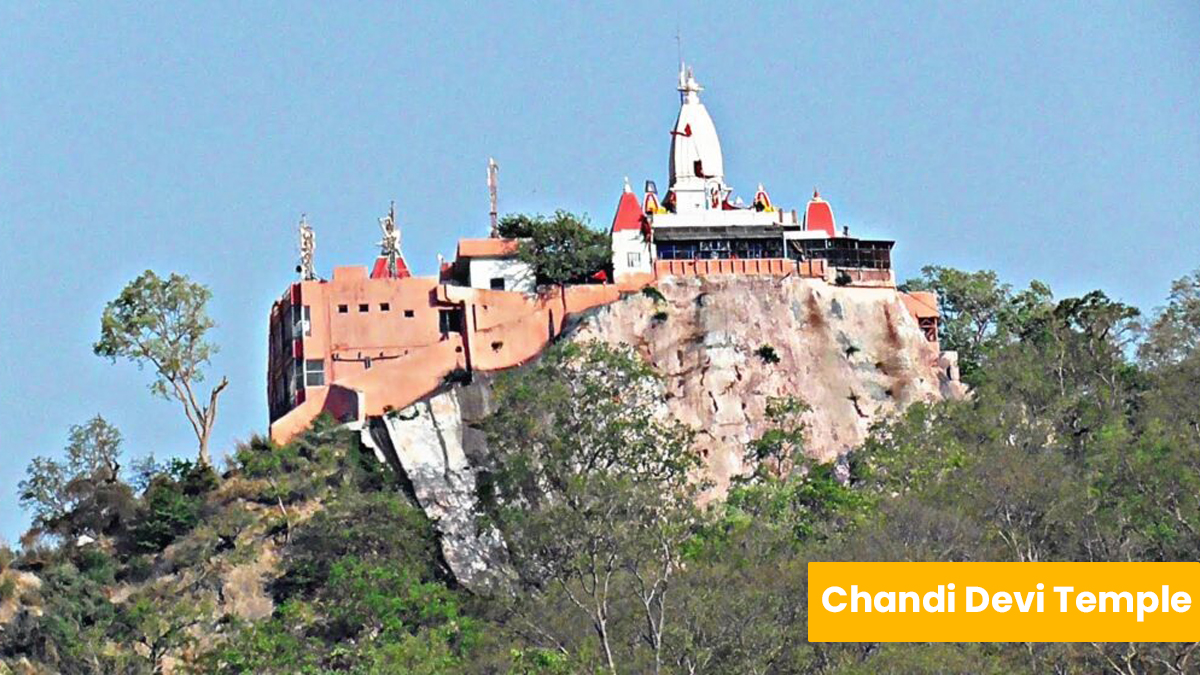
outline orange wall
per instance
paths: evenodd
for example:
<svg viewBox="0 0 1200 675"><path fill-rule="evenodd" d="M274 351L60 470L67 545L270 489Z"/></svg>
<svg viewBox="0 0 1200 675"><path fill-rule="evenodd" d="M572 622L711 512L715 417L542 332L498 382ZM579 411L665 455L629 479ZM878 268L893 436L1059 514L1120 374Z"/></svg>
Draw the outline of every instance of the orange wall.
<svg viewBox="0 0 1200 675"><path fill-rule="evenodd" d="M769 258L771 259L723 259L655 260L655 271L657 276L700 276L726 274L786 276L792 274L804 277L824 277L826 265L824 260L802 261Z"/></svg>
<svg viewBox="0 0 1200 675"><path fill-rule="evenodd" d="M447 374L456 369L491 371L517 366L535 357L562 329L566 315L615 301L621 295L614 285L588 285L554 289L536 297L516 292L441 285L436 278L370 279L363 267L338 267L330 281L308 281L299 283L298 302L310 308L310 332L295 346L272 344L268 378L289 374L294 358L324 359L326 386L304 388L304 401L271 424L271 436L278 442L288 441L322 411L359 418L410 405L442 385ZM439 332L439 310L462 309L463 331L446 334ZM273 335L278 322L290 321L287 297L272 309ZM332 396L329 389L358 391L360 405L349 404L346 395ZM404 309L414 312L412 317L404 317ZM339 312L339 305L346 305L346 313Z"/></svg>
<svg viewBox="0 0 1200 675"><path fill-rule="evenodd" d="M568 316L619 300L621 293L633 291L645 285L583 285L551 289L539 295L444 285L434 278L369 279L363 267L337 267L331 281L303 281L271 310L272 335L281 321L289 321L289 296L310 307L311 332L296 345L281 345L272 340L268 378L289 372L294 358L325 359L325 386L304 388L303 401L271 423L271 437L282 444L304 430L322 410L343 418L359 419L406 407L437 389L454 369L496 371L523 364L538 355L561 330ZM656 273L664 275L761 274L821 277L827 272L823 261L801 262L777 259L755 260L657 261ZM443 334L439 330L439 310L462 309L463 331ZM368 312L359 311L359 304L368 304ZM338 312L338 305L347 305L347 313ZM369 368L361 357L372 357ZM413 317L404 317L404 310L412 310ZM380 309L381 302L389 305L387 312ZM911 313L912 299L905 299Z"/></svg>

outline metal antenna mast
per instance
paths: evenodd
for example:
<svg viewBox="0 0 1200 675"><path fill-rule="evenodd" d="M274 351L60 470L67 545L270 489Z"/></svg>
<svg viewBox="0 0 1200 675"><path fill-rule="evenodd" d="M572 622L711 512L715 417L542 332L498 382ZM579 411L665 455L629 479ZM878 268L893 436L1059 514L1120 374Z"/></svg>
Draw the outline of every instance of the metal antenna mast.
<svg viewBox="0 0 1200 675"><path fill-rule="evenodd" d="M316 244L315 232L307 221L306 214L302 214L299 224L299 240L300 262L297 268L302 281L310 281L316 279L314 264L314 256Z"/></svg>
<svg viewBox="0 0 1200 675"><path fill-rule="evenodd" d="M494 238L499 237L498 226L498 165L493 158L489 158L487 180L489 190L490 202L490 236Z"/></svg>

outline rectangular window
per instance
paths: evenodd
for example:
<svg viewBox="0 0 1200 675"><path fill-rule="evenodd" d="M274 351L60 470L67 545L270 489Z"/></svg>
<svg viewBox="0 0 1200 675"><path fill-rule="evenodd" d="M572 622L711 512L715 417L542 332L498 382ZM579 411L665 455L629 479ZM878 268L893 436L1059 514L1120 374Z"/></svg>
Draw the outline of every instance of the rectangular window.
<svg viewBox="0 0 1200 675"><path fill-rule="evenodd" d="M338 307L338 312L342 314L348 313L348 305L344 304L339 304Z"/></svg>
<svg viewBox="0 0 1200 675"><path fill-rule="evenodd" d="M439 311L439 328L441 333L446 334L454 332L461 332L463 328L463 315L461 310L455 309L444 309Z"/></svg>
<svg viewBox="0 0 1200 675"><path fill-rule="evenodd" d="M292 318L291 335L298 336L302 334L305 336L311 336L311 310L309 305L292 305Z"/></svg>
<svg viewBox="0 0 1200 675"><path fill-rule="evenodd" d="M407 310L404 310L404 317L407 318L413 318L414 316L414 310L409 309L405 309Z"/></svg>
<svg viewBox="0 0 1200 675"><path fill-rule="evenodd" d="M369 304L365 303L363 303L358 305L358 311L360 312L364 312L364 313L369 311Z"/></svg>
<svg viewBox="0 0 1200 675"><path fill-rule="evenodd" d="M640 252L631 252L627 254L627 266L631 268L635 268L640 266L641 262L641 256Z"/></svg>
<svg viewBox="0 0 1200 675"><path fill-rule="evenodd" d="M380 310L385 312L390 311L390 303L380 303L380 307L379 305Z"/></svg>
<svg viewBox="0 0 1200 675"><path fill-rule="evenodd" d="M305 386L311 387L318 386L324 386L325 382L324 363L323 359L311 359L305 361Z"/></svg>
<svg viewBox="0 0 1200 675"><path fill-rule="evenodd" d="M505 279L501 277L490 278L490 288L493 290L505 290Z"/></svg>

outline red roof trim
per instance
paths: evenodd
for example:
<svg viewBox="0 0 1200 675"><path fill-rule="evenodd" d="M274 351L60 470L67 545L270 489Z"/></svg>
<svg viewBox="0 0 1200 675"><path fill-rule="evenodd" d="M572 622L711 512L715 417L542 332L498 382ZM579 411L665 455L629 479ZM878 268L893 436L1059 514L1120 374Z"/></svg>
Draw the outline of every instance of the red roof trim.
<svg viewBox="0 0 1200 675"><path fill-rule="evenodd" d="M646 220L645 216L636 196L631 192L623 192L613 219L612 232L638 230L643 230L643 224Z"/></svg>

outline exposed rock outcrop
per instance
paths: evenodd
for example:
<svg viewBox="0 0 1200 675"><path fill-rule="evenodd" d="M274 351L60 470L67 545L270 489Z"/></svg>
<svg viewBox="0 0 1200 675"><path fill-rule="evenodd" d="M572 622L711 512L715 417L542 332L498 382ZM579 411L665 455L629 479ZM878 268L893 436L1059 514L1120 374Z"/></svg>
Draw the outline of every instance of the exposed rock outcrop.
<svg viewBox="0 0 1200 675"><path fill-rule="evenodd" d="M416 499L438 532L444 560L459 582L472 589L494 587L503 582L505 553L503 541L497 531L480 525L476 517L476 474L481 452L487 451L483 435L469 425L488 413L488 387L483 381L466 386L452 387L404 409L374 420L364 429L363 440L385 461L390 463L405 476Z"/></svg>
<svg viewBox="0 0 1200 675"><path fill-rule="evenodd" d="M664 377L671 413L698 431L698 448L719 491L744 470L742 448L766 429L765 409L769 397L797 396L810 405L807 453L817 459L830 460L861 444L874 421L917 401L930 401L962 394L961 384L949 380L940 366L937 345L927 340L893 288L840 287L815 279L727 276L665 279L655 286L664 300L641 293L591 312L569 337L574 340L592 339L633 345Z"/></svg>

